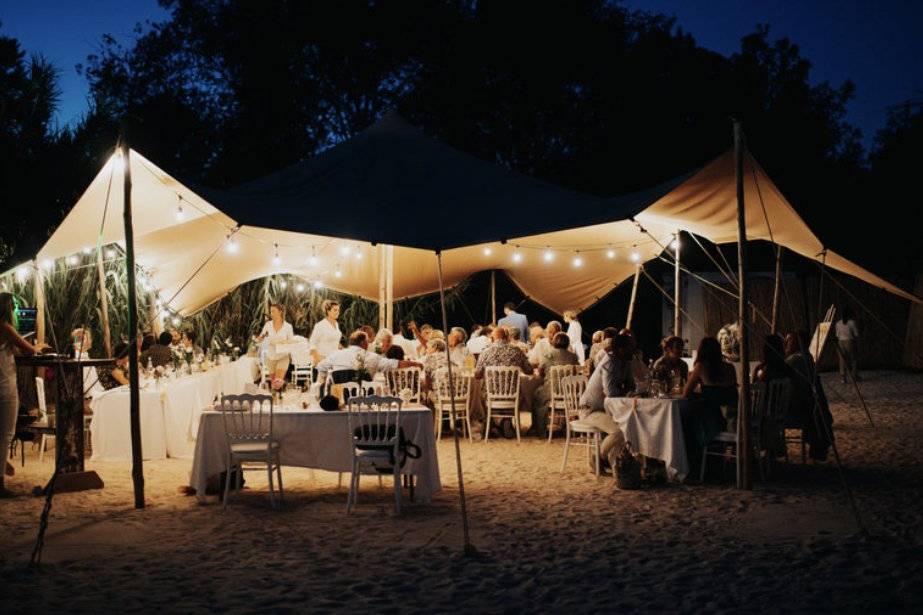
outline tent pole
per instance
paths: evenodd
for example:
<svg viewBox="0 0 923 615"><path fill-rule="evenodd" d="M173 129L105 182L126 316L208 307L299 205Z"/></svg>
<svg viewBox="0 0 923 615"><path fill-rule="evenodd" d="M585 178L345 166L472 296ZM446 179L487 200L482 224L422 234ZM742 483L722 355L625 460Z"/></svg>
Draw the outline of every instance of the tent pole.
<svg viewBox="0 0 923 615"><path fill-rule="evenodd" d="M163 325L160 316L160 312L157 307L156 302L156 294L153 290L148 293L148 309L149 319L151 323L151 330L154 336L159 336L163 329Z"/></svg>
<svg viewBox="0 0 923 615"><path fill-rule="evenodd" d="M387 265L386 260L386 248L383 244L379 244L376 248L376 258L378 269L378 315L379 313L378 323L379 329L385 327L386 321L386 314L385 281Z"/></svg>
<svg viewBox="0 0 923 615"><path fill-rule="evenodd" d="M452 429L456 456L456 464L459 488L459 496L462 519L463 537L463 552L466 556L475 555L477 551L470 541L468 519L461 458L459 433L457 429ZM441 251L436 251L440 301L443 331L449 331L446 311L442 265ZM458 425L455 403L455 390L450 350L446 344L447 375L450 389L450 402L452 417L452 425Z"/></svg>
<svg viewBox="0 0 923 615"><path fill-rule="evenodd" d="M632 325L633 316L636 300L640 275L642 267L639 262L636 266L632 287L626 322L626 328L630 330Z"/></svg>
<svg viewBox="0 0 923 615"><path fill-rule="evenodd" d="M123 193L124 211L124 222L128 299L129 370L130 410L130 430L132 449L132 475L134 490L134 508L145 508L143 465L141 444L138 349L137 296L131 196L132 186L130 160L130 149L125 130L123 126L120 148L124 171Z"/></svg>
<svg viewBox="0 0 923 615"><path fill-rule="evenodd" d="M100 316L103 341L103 345L106 357L112 357L112 348L110 324L108 310L108 292L106 286L106 281L101 244L97 249L96 254L96 264L99 289Z"/></svg>
<svg viewBox="0 0 923 615"><path fill-rule="evenodd" d="M35 268L34 285L34 297L36 309L36 343L41 344L45 342L45 318L46 306L44 288L44 270L39 266L38 261L35 261L34 270Z"/></svg>
<svg viewBox="0 0 923 615"><path fill-rule="evenodd" d="M744 195L744 150L742 126L736 118L733 123L736 172L737 215L738 229L738 277L739 289L738 316L740 327L740 345L741 377L737 428L738 432L737 455L737 487L741 489L752 489L750 470L749 413L750 407L749 332L747 315L748 291L746 278L747 266L747 244Z"/></svg>
<svg viewBox="0 0 923 615"><path fill-rule="evenodd" d="M681 266L680 243L680 231L677 230L675 236L674 288L675 297L674 304L674 335L682 338L682 319Z"/></svg>
<svg viewBox="0 0 923 615"><path fill-rule="evenodd" d="M777 333L778 327L778 307L780 298L781 284L781 273L782 245L777 245L776 255L774 289L771 316L771 333Z"/></svg>
<svg viewBox="0 0 923 615"><path fill-rule="evenodd" d="M394 315L394 295L393 291L394 273L394 246L389 244L385 247L386 253L386 262L387 266L386 277L386 309L385 313L386 325L388 329L393 331Z"/></svg>
<svg viewBox="0 0 923 615"><path fill-rule="evenodd" d="M496 309L496 298L495 275L495 270L491 270L490 290L491 294L491 322L492 326L496 326L497 322Z"/></svg>

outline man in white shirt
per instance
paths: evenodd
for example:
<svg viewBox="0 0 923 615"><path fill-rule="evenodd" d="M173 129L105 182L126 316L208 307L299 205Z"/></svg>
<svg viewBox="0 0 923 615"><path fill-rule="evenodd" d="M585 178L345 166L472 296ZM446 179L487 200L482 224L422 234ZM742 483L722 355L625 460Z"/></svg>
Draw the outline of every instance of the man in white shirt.
<svg viewBox="0 0 923 615"><path fill-rule="evenodd" d="M473 335L466 345L470 353L474 355L480 355L491 343L491 337L492 331L490 325L485 325L479 329L476 335Z"/></svg>
<svg viewBox="0 0 923 615"><path fill-rule="evenodd" d="M529 360L532 365L537 366L541 364L542 358L551 354L552 350L551 341L557 333L562 331L562 326L560 322L556 321L550 321L546 328L546 337L539 339L528 355Z"/></svg>
<svg viewBox="0 0 923 615"><path fill-rule="evenodd" d="M402 348L406 359L415 359L417 355L416 350L417 343L411 339L407 339L403 334L406 329L407 331L407 324L404 322L400 322L392 337L392 345L398 346Z"/></svg>
<svg viewBox="0 0 923 615"><path fill-rule="evenodd" d="M317 365L318 381L323 383L328 373L343 370L357 370L361 360L362 368L369 372L369 376L374 376L376 372L407 367L423 367L416 361L388 359L368 350L368 338L364 332L357 330L350 335L348 347L331 353Z"/></svg>
<svg viewBox="0 0 923 615"><path fill-rule="evenodd" d="M318 365L323 359L339 349L342 335L337 321L341 307L337 301L327 300L323 304L324 318L315 324L309 339L309 348L314 365Z"/></svg>
<svg viewBox="0 0 923 615"><path fill-rule="evenodd" d="M835 324L835 332L839 349L839 369L843 384L847 383L847 376L850 372L856 380L860 380L858 373L857 360L857 345L859 337L859 332L857 324L848 308L844 308Z"/></svg>

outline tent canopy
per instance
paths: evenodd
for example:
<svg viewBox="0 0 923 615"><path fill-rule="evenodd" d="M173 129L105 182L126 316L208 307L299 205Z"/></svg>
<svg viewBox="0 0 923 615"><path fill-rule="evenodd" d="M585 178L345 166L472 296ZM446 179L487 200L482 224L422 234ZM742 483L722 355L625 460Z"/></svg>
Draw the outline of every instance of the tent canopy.
<svg viewBox="0 0 923 615"><path fill-rule="evenodd" d="M442 250L446 285L453 285L478 271L502 268L531 299L557 312L586 309L635 272L635 262L657 257L680 229L719 243L736 241L736 197L734 155L729 151L699 170L646 191L612 199L584 195L541 182L463 154L420 133L392 113L356 137L304 162L227 191L192 190L135 151L130 156L137 263L146 271L167 308L188 314L208 305L246 281L284 272L339 291L378 299L379 252L374 244L394 244L394 298L399 299L438 290L434 250ZM122 159L112 156L37 256L40 261L68 256L88 247L122 241ZM746 155L745 188L748 238L772 240L810 259L819 260L823 246L751 156ZM918 303L917 298L829 250L826 265ZM555 211L555 216L536 216L534 211Z"/></svg>

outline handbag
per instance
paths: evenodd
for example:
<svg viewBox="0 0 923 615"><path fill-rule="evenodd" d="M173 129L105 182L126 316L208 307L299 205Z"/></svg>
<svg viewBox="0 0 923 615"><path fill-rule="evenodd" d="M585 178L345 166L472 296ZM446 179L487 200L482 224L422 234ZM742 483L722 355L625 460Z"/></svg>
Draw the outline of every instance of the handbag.
<svg viewBox="0 0 923 615"><path fill-rule="evenodd" d="M636 490L640 488L641 484L641 465L631 447L630 443L626 442L615 458L615 463L613 468L613 472L616 484L619 489L628 490Z"/></svg>
<svg viewBox="0 0 923 615"><path fill-rule="evenodd" d="M407 458L414 459L420 458L422 454L421 448L406 437L403 428L397 428L399 463L399 467L403 468L406 463ZM362 425L354 428L354 436L358 439L393 439L395 434L395 426L390 424L381 436L384 425ZM388 474L398 461L394 457L394 447L390 444L383 443L381 444L357 444L356 448L360 450L380 450L387 451L389 456L389 468L375 468L379 472Z"/></svg>

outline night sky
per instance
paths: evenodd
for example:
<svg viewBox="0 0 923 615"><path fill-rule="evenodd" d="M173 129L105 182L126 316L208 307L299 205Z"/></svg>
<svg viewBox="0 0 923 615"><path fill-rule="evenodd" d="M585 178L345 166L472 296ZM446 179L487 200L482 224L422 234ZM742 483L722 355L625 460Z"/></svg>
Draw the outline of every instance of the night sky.
<svg viewBox="0 0 923 615"><path fill-rule="evenodd" d="M738 50L740 37L753 31L757 23L769 23L772 38L789 37L813 64L813 81L829 81L836 86L849 77L857 84L856 98L849 105L849 121L861 129L865 146L871 145L875 131L883 125L888 106L923 95L923 35L923 3L918 0L832 0L743 2L739 0L629 0L625 6L676 15L678 27L692 34L701 46L728 55ZM60 124L71 124L87 110L87 86L74 67L97 49L102 35L107 33L126 43L131 41L134 24L146 20L162 20L169 16L154 0L94 0L88 3L59 0L31 2L0 0L0 33L19 38L28 53L40 52L60 68L63 94L58 115Z"/></svg>

